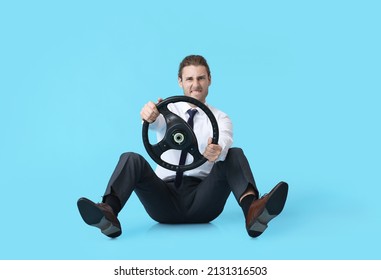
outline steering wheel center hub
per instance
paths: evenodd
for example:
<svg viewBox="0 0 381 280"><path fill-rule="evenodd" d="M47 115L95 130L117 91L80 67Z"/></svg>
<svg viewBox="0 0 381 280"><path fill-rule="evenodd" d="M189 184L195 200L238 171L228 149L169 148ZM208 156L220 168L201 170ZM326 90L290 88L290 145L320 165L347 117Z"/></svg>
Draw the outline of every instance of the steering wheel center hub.
<svg viewBox="0 0 381 280"><path fill-rule="evenodd" d="M176 144L180 145L183 144L184 140L185 142L185 135L181 132L177 132L173 134L173 140Z"/></svg>

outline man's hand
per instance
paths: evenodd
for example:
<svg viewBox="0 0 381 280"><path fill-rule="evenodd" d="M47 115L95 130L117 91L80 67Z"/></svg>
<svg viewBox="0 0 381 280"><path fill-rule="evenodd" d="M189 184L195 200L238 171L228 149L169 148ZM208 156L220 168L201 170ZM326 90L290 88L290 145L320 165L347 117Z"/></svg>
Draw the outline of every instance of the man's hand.
<svg viewBox="0 0 381 280"><path fill-rule="evenodd" d="M145 104L140 113L141 118L146 121L150 123L154 122L156 119L160 114L158 110L157 109L156 104L151 101L150 101L146 104ZM159 102L160 102L164 99L159 98L158 101Z"/></svg>
<svg viewBox="0 0 381 280"><path fill-rule="evenodd" d="M212 138L209 138L208 140L208 144L203 155L204 157L208 159L209 162L213 162L217 160L221 154L222 148L220 145L216 144L212 144Z"/></svg>

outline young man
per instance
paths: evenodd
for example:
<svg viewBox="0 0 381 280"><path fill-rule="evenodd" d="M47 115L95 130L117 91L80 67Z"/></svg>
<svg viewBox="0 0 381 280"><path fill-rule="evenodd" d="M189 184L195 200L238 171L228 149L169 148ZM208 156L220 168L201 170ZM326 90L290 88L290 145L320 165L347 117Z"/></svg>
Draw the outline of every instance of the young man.
<svg viewBox="0 0 381 280"><path fill-rule="evenodd" d="M219 139L218 144L211 144L211 127L209 119L204 112L193 105L183 102L172 103L167 107L173 112L192 124L198 143L200 151L208 161L199 167L180 174L157 165L155 172L141 155L130 152L122 154L106 189L102 203L95 203L86 198L80 198L77 203L81 216L86 223L100 229L102 233L112 238L119 236L123 230L117 216L134 190L150 217L161 223L207 223L219 216L223 209L229 194L233 193L244 214L246 229L250 237L256 237L262 234L271 220L282 212L287 197L288 185L284 182L280 182L267 194L260 198L249 164L242 150L238 148L231 148L233 141L232 123L229 117L224 113L206 103L209 87L211 83L211 74L207 61L200 55L189 55L180 64L178 75L178 82L183 91L185 96L190 96L207 105L214 115L217 121L219 129ZM149 102L141 109L141 118L150 123L150 129L156 130L159 140L163 137L166 129L164 117L158 111L155 103ZM180 164L181 150L170 150L162 155L163 160L176 164ZM181 164L193 162L188 155Z"/></svg>

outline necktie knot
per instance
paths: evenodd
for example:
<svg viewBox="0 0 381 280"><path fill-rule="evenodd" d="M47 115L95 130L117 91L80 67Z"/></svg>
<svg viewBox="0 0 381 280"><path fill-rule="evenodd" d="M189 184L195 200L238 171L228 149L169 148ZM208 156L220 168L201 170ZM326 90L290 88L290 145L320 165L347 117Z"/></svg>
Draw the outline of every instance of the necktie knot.
<svg viewBox="0 0 381 280"><path fill-rule="evenodd" d="M194 116L198 111L197 109L190 109L186 112L189 114L190 118L193 118Z"/></svg>

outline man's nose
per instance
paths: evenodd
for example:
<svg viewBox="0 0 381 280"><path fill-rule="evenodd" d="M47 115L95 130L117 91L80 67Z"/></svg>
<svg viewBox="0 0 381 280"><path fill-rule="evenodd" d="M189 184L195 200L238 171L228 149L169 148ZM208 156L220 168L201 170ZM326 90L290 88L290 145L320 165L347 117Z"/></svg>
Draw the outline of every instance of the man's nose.
<svg viewBox="0 0 381 280"><path fill-rule="evenodd" d="M196 79L195 79L192 84L192 87L195 88L199 87L200 86L200 82Z"/></svg>

